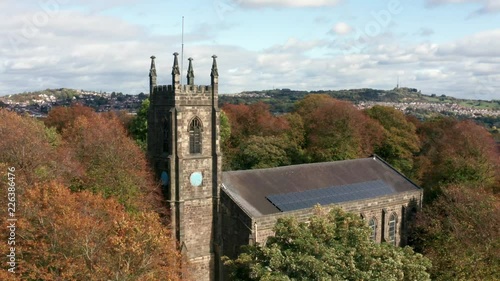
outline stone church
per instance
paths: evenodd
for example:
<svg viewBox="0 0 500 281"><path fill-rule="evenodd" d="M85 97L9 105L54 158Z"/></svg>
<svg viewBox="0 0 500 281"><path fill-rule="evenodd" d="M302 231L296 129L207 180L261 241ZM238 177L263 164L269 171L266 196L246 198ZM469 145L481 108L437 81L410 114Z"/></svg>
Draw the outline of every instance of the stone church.
<svg viewBox="0 0 500 281"><path fill-rule="evenodd" d="M278 218L291 215L302 221L307 221L313 211L313 206L317 204L328 207L339 206L363 217L372 231L371 238L376 241L402 245L406 243L406 232L407 224L421 204L423 190L376 155L368 158L331 162L297 165L264 169L222 172L219 129L218 82L217 56L213 56L210 85L194 85L193 59L189 58L186 84L181 86L178 54L174 53L171 85L157 85L155 57L151 56L150 79L150 104L148 120L148 156L157 176L162 183L170 213L171 229L181 251L189 262L189 271L193 280L224 280L225 272L219 257L226 256L233 258L237 256L241 245L265 242Z"/></svg>

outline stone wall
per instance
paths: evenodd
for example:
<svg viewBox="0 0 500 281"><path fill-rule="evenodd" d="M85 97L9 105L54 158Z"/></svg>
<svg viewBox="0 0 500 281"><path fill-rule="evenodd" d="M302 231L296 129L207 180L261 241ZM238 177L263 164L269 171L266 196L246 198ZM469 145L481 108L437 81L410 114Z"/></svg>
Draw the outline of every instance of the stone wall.
<svg viewBox="0 0 500 281"><path fill-rule="evenodd" d="M223 225L222 232L224 243L223 254L231 258L235 258L240 252L240 246L256 242L260 244L264 244L269 236L274 234L273 229L278 219L283 217L292 216L301 222L307 222L314 211L314 208L303 209L263 216L255 218L250 218L225 192L221 192L221 216L223 220ZM388 236L388 225L389 215L393 213L398 217L396 228L395 244L402 246L406 244L406 229L407 221L412 211L420 207L422 196L422 189L417 191L407 192L375 198L325 206L327 210L333 206L340 207L347 211L360 215L368 222L369 218L375 217L378 223L376 231L376 241L381 242L386 240ZM385 227L382 227L382 222L384 222Z"/></svg>
<svg viewBox="0 0 500 281"><path fill-rule="evenodd" d="M214 280L214 273L213 269L214 259L214 255L209 255L207 256L202 256L190 259L188 266L188 277L183 279L197 281Z"/></svg>
<svg viewBox="0 0 500 281"><path fill-rule="evenodd" d="M221 226L222 248L222 255L234 258L240 253L239 248L242 245L248 245L249 243L253 243L252 228L252 219L243 211L241 207L237 205L233 199L224 192L221 192L220 199L220 212Z"/></svg>
<svg viewBox="0 0 500 281"><path fill-rule="evenodd" d="M422 190L402 193L375 198L329 205L324 207L327 209L334 206L343 208L346 211L358 214L364 218L368 222L369 217L376 217L378 224L376 232L376 242L387 241L388 233L388 222L390 214L396 214L397 218L395 244L402 246L406 244L406 230L407 222L411 209L420 207L422 195ZM252 222L252 234L255 238L255 241L259 243L265 243L268 237L274 234L273 228L278 218L289 216L295 217L298 221L303 222L308 221L309 217L313 214L313 208L309 208L293 211L280 213L254 218Z"/></svg>

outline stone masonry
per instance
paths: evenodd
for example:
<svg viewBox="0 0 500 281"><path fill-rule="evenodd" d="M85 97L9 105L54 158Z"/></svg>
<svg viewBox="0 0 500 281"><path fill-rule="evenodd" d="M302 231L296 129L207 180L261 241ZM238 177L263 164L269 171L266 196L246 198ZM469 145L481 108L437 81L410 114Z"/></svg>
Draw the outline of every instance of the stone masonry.
<svg viewBox="0 0 500 281"><path fill-rule="evenodd" d="M157 85L157 76L154 56L151 57L150 80L150 105L148 119L148 156L157 176L161 180L165 197L169 208L170 227L178 247L187 261L188 279L198 281L229 280L220 259L223 255L234 259L241 251L240 246L257 243L263 244L273 233L273 227L278 219L285 216L292 216L305 223L314 212L314 208L305 208L281 212L270 204L266 198L271 189L279 194L310 189L316 175L310 178L310 172L333 163L332 170L324 169L321 175L325 180L319 188L356 182L370 182L377 179L391 186L391 193L382 196L358 198L324 206L327 210L336 205L347 211L358 214L367 221L375 221L374 241L389 242L389 228L393 229L394 239L391 243L402 246L406 244L406 230L422 200L422 190L408 179L378 157L368 160L351 160L346 164L333 162L314 164L314 169L303 165L274 168L288 173L281 182L274 177L265 178L265 171L252 170L249 174L237 176L232 172L224 172L224 183L221 169L220 128L218 101L218 74L216 56L212 56L211 85L194 85L193 59L189 58L189 65L187 73L187 85L181 85L178 56L175 52L172 70L172 83L168 85ZM345 169L346 165L359 162L367 167L376 167L367 179L367 169ZM285 181L295 173L302 175L291 182ZM302 185L291 188L298 180Z"/></svg>
<svg viewBox="0 0 500 281"><path fill-rule="evenodd" d="M219 280L213 267L218 264L215 258L217 247L216 243L218 223L217 213L218 203L218 186L220 182L220 154L218 138L219 134L218 83L216 56L213 56L213 62L211 74L211 86L200 86L194 85L194 74L191 57L189 61L188 78L188 85L180 85L180 74L177 53L175 53L172 71L172 85L156 85L157 76L156 74L155 57L151 57L150 82L150 107L148 119L148 156L155 170L157 177L162 179L165 196L169 205L172 233L176 239L179 248L188 262L190 278L194 280ZM192 140L194 132L190 128L194 121L200 128L198 141ZM190 150L190 144L195 143L200 146L200 152L194 152Z"/></svg>

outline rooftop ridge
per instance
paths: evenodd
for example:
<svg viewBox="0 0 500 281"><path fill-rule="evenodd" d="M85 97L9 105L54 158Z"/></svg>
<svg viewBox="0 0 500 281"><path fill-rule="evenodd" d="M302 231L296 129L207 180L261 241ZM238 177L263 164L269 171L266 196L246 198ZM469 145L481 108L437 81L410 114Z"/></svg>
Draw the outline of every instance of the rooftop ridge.
<svg viewBox="0 0 500 281"><path fill-rule="evenodd" d="M392 170L394 171L405 179L410 183L416 187L418 189L424 189L418 185L409 178L395 168L391 165L376 154L373 154L372 157L373 158L376 160L378 160L384 164Z"/></svg>
<svg viewBox="0 0 500 281"><path fill-rule="evenodd" d="M243 170L225 171L222 173L249 173L257 171L276 170L298 169L298 168L306 166L314 166L333 165L337 165L343 163L349 162L364 161L369 160L371 157L367 158L362 158L350 159L334 161L320 162L310 163L306 163L290 165L275 167L268 168L254 169Z"/></svg>

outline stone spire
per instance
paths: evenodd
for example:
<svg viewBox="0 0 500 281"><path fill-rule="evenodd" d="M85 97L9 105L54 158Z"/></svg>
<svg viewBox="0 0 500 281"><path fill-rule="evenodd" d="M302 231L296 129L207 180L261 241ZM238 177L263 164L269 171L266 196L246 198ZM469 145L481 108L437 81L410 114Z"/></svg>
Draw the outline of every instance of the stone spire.
<svg viewBox="0 0 500 281"><path fill-rule="evenodd" d="M175 85L181 83L179 82L180 78L180 73L179 69L178 56L179 55L176 51L173 55L174 55L174 63L172 69L172 84Z"/></svg>
<svg viewBox="0 0 500 281"><path fill-rule="evenodd" d="M155 64L155 59L156 57L154 55L150 57L151 59L150 75L149 73L150 77L155 77L157 76Z"/></svg>
<svg viewBox="0 0 500 281"><path fill-rule="evenodd" d="M217 102L218 90L218 72L216 58L218 57L215 55L212 56L213 60L211 72L211 79L212 99L212 106L215 108L217 106L218 100Z"/></svg>
<svg viewBox="0 0 500 281"><path fill-rule="evenodd" d="M157 76L155 64L155 59L156 57L154 55L150 57L151 59L151 65L149 74L150 80L150 96L153 92L153 88L156 86L157 82Z"/></svg>
<svg viewBox="0 0 500 281"><path fill-rule="evenodd" d="M187 75L187 84L190 85L194 85L194 72L193 68L192 63L193 58L190 57L189 59L188 57L189 63Z"/></svg>
<svg viewBox="0 0 500 281"><path fill-rule="evenodd" d="M211 57L213 58L213 62L212 66L211 75L212 78L218 78L218 72L216 59L217 57L218 56L214 55Z"/></svg>

